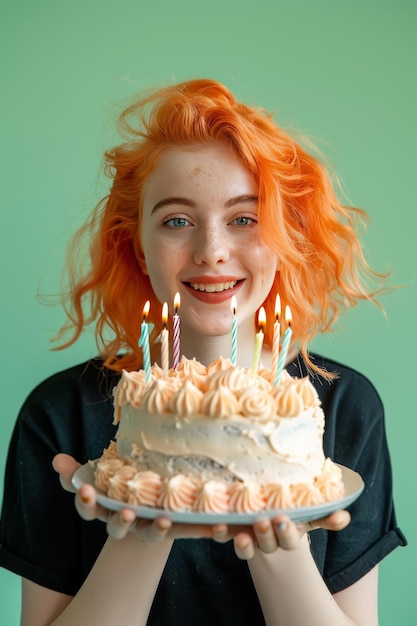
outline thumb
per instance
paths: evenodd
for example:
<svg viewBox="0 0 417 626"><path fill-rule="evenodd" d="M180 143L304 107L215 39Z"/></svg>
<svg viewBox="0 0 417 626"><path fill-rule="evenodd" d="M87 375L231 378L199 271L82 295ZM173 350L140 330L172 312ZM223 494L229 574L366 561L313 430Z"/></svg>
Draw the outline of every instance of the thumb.
<svg viewBox="0 0 417 626"><path fill-rule="evenodd" d="M75 489L72 485L72 477L75 471L80 467L80 463L77 462L74 458L67 454L61 453L55 456L52 462L53 469L60 475L60 480L61 484L65 490L71 492L75 493Z"/></svg>

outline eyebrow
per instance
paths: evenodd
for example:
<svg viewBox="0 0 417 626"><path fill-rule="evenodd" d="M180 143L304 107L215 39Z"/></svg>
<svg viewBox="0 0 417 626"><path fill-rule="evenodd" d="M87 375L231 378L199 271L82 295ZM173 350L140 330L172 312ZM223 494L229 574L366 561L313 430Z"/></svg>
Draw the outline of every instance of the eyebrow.
<svg viewBox="0 0 417 626"><path fill-rule="evenodd" d="M194 208L197 204L193 201L185 197L173 196L175 197L169 197L162 199L156 203L152 209L151 213L153 213L160 208L163 207L175 204ZM229 208L245 203L258 203L258 196L251 194L245 194L243 195L237 196L230 199L225 203L225 208Z"/></svg>

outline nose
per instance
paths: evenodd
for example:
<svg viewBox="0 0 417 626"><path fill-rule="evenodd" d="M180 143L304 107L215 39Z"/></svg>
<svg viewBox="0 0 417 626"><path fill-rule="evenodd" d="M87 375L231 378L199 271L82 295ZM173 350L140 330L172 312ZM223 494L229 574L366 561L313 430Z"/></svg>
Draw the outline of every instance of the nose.
<svg viewBox="0 0 417 626"><path fill-rule="evenodd" d="M230 242L225 232L220 228L211 227L209 228L202 228L196 235L194 253L194 262L198 265L207 265L214 266L219 263L223 263L227 261L230 255Z"/></svg>

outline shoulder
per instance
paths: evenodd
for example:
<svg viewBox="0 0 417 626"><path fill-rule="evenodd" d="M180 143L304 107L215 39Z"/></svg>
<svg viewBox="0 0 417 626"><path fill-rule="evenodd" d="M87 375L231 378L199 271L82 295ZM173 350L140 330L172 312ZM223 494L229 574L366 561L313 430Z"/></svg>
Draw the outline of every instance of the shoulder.
<svg viewBox="0 0 417 626"><path fill-rule="evenodd" d="M117 383L119 376L117 373L105 368L101 359L92 359L53 374L42 381L30 392L26 401L34 402L51 401L51 399L63 400L68 396L79 397L80 400L97 399L105 400L111 397L113 387Z"/></svg>
<svg viewBox="0 0 417 626"><path fill-rule="evenodd" d="M81 461L101 455L103 449L114 436L112 391L119 378L118 374L103 367L101 360L90 360L56 373L39 383L30 393L24 402L18 416L11 445L17 446L22 450L35 450L46 447L50 456L58 452L65 452Z"/></svg>
<svg viewBox="0 0 417 626"><path fill-rule="evenodd" d="M312 381L315 386L324 405L330 404L339 406L342 405L345 412L351 412L357 415L369 414L373 414L374 416L383 414L383 404L380 395L372 381L363 373L350 366L324 356L316 354L312 354L311 356L315 364L327 371L334 374L335 378L329 382L322 377L310 374Z"/></svg>

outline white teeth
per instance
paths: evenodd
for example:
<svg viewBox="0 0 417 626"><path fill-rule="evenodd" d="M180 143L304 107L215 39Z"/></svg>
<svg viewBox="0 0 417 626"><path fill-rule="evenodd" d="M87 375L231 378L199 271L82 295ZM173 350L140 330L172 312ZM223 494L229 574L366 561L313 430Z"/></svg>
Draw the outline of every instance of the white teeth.
<svg viewBox="0 0 417 626"><path fill-rule="evenodd" d="M236 285L237 281L227 281L229 282L204 284L205 283L190 283L191 287L195 290L211 293L224 291L232 288Z"/></svg>

